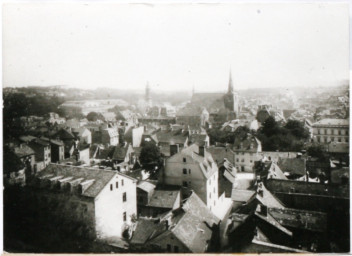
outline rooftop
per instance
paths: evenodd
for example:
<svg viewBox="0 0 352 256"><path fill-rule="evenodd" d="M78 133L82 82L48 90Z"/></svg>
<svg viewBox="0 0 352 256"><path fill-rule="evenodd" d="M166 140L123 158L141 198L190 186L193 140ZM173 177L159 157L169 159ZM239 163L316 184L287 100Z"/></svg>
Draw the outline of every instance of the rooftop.
<svg viewBox="0 0 352 256"><path fill-rule="evenodd" d="M323 119L319 121L314 123L313 126L344 126L348 127L349 125L349 119Z"/></svg>
<svg viewBox="0 0 352 256"><path fill-rule="evenodd" d="M147 206L163 208L173 208L174 205L177 198L180 194L180 191L178 190L169 191L165 190L154 190L154 192Z"/></svg>

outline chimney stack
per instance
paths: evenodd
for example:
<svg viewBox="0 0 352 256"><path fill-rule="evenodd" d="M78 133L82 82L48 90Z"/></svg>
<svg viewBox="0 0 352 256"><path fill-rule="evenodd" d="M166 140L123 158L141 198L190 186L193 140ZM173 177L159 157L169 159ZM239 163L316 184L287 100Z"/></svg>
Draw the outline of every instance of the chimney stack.
<svg viewBox="0 0 352 256"><path fill-rule="evenodd" d="M205 155L205 147L203 146L199 146L199 155L200 155L204 157Z"/></svg>
<svg viewBox="0 0 352 256"><path fill-rule="evenodd" d="M170 145L170 156L174 156L173 155L178 153L179 151L179 145L177 144L173 144L175 145Z"/></svg>

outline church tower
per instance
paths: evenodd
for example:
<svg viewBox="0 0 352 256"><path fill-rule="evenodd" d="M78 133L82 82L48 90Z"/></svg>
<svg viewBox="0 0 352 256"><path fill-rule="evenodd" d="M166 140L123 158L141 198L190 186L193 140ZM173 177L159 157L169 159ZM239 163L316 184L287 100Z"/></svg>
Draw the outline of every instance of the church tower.
<svg viewBox="0 0 352 256"><path fill-rule="evenodd" d="M145 99L146 103L149 108L152 106L152 101L150 93L150 86L148 82L147 81L145 92Z"/></svg>
<svg viewBox="0 0 352 256"><path fill-rule="evenodd" d="M229 79L228 90L224 98L225 107L229 110L234 112L236 117L237 119L239 115L239 104L238 93L236 92L235 91L233 87L231 71L230 70Z"/></svg>

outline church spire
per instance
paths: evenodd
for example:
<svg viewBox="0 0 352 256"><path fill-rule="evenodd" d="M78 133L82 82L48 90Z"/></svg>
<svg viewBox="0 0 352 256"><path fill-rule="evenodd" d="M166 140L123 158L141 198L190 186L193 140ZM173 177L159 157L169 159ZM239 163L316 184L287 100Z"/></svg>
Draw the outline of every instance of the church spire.
<svg viewBox="0 0 352 256"><path fill-rule="evenodd" d="M145 92L145 97L146 101L150 101L151 100L150 91L150 87L149 82L147 82Z"/></svg>
<svg viewBox="0 0 352 256"><path fill-rule="evenodd" d="M234 91L232 81L231 69L230 71L229 74L229 80L228 89L228 93L233 93Z"/></svg>

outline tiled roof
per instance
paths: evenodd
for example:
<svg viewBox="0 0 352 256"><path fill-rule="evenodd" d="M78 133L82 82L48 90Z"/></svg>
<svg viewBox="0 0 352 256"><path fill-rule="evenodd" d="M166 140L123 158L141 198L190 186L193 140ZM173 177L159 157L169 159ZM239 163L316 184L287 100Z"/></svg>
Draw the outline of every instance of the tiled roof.
<svg viewBox="0 0 352 256"><path fill-rule="evenodd" d="M170 131L158 130L155 134L157 138L157 141L162 143L177 144L184 144L187 140L188 133L186 132L182 132L182 130Z"/></svg>
<svg viewBox="0 0 352 256"><path fill-rule="evenodd" d="M104 188L111 180L117 173L112 171L103 170L99 169L83 167L70 166L57 164L50 164L38 174L38 177L43 177L53 173L54 176L73 177L73 179L82 178L85 180L95 180L82 194L83 196L92 197L96 197Z"/></svg>
<svg viewBox="0 0 352 256"><path fill-rule="evenodd" d="M208 242L211 238L212 234L212 230L208 227L212 227L214 224L218 224L220 220L214 215L210 211L196 194L192 192L192 194L189 198L184 204L182 208L185 212L185 213L172 230L171 230L174 234L182 243L186 245L191 252L200 253L206 251Z"/></svg>
<svg viewBox="0 0 352 256"><path fill-rule="evenodd" d="M133 234L133 236L130 242L133 244L145 244L155 231L158 227L159 223L158 223L153 219L149 219L141 217L142 218L139 218L136 228Z"/></svg>
<svg viewBox="0 0 352 256"><path fill-rule="evenodd" d="M323 119L319 121L314 123L313 126L349 126L349 119Z"/></svg>
<svg viewBox="0 0 352 256"><path fill-rule="evenodd" d="M116 146L115 145L113 154L112 159L114 160L123 161L125 158L127 153L130 146L130 144L122 145L120 144Z"/></svg>
<svg viewBox="0 0 352 256"><path fill-rule="evenodd" d="M179 190L173 191L159 190L154 190L154 192L148 204L148 206L163 208L173 208L174 205L177 198L180 193L180 191Z"/></svg>

